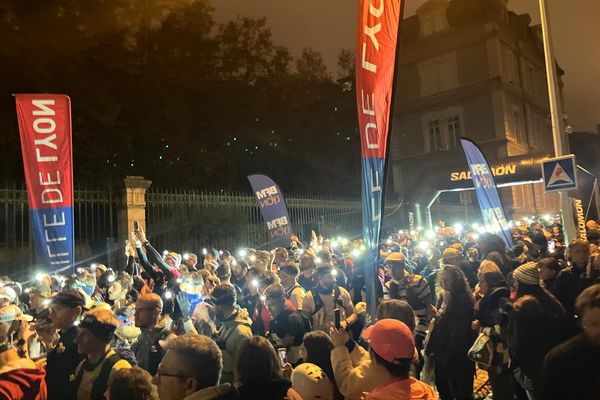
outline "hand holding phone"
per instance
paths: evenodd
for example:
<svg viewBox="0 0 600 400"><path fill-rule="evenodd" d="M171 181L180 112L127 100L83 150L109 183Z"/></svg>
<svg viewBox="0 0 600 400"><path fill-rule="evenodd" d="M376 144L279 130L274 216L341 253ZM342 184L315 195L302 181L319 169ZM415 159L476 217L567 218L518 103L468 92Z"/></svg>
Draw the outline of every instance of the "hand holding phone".
<svg viewBox="0 0 600 400"><path fill-rule="evenodd" d="M335 320L334 324L336 329L340 330L341 320L341 312L340 308L336 308L334 311L334 316Z"/></svg>
<svg viewBox="0 0 600 400"><path fill-rule="evenodd" d="M286 348L279 348L278 350L278 354L280 362L280 364L282 367L288 363L287 356L287 352Z"/></svg>

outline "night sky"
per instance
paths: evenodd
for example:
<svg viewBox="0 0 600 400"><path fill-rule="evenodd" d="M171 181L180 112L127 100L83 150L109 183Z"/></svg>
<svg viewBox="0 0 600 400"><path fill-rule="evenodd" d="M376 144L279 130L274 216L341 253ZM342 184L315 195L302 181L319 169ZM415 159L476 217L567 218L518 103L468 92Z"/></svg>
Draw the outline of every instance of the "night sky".
<svg viewBox="0 0 600 400"><path fill-rule="evenodd" d="M343 48L354 49L357 7L358 0L213 0L217 22L223 22L229 20L237 15L253 17L266 16L276 42L287 47L297 55L303 47L311 47L320 51L332 72L335 72L337 54ZM550 4L551 22L556 56L560 66L565 70L565 110L568 114L570 125L577 131L596 131L596 124L600 122L598 107L600 103L600 51L596 41L600 34L600 25L596 22L600 13L600 0L547 0ZM533 25L539 23L539 11L538 0L511 0L508 8L518 13L530 13ZM406 0L405 15L410 16L425 0Z"/></svg>

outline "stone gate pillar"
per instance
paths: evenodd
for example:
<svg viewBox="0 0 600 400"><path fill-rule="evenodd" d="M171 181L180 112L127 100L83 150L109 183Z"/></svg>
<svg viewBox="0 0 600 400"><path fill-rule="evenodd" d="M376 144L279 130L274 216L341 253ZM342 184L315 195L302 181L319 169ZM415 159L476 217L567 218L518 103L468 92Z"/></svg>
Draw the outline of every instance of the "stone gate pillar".
<svg viewBox="0 0 600 400"><path fill-rule="evenodd" d="M124 185L121 208L119 212L118 232L120 244L124 243L125 240L129 238L130 233L133 229L134 221L138 221L140 226L146 231L146 200L145 196L147 189L151 187L152 182L139 176L127 176L124 181Z"/></svg>

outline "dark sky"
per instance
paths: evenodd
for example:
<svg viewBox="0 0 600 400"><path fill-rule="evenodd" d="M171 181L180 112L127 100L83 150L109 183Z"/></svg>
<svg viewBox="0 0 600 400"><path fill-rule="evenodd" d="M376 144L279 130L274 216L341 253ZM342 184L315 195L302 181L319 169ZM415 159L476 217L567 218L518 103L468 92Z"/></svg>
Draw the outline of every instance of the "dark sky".
<svg viewBox="0 0 600 400"><path fill-rule="evenodd" d="M358 0L212 0L215 7L215 16L218 22L224 22L238 15L242 16L257 17L266 16L270 25L276 42L287 47L297 55L303 47L313 47L321 52L331 70L335 71L336 56L342 48L354 49ZM551 21L555 51L558 62L565 71L565 109L569 117L569 124L577 131L596 131L596 124L600 122L600 113L597 108L600 103L600 48L597 41L600 36L600 25L596 22L600 13L600 0L548 0L551 8ZM538 0L511 0L508 8L518 13L530 13L534 24L539 23ZM415 9L422 4L425 0L406 0L405 15L413 15Z"/></svg>

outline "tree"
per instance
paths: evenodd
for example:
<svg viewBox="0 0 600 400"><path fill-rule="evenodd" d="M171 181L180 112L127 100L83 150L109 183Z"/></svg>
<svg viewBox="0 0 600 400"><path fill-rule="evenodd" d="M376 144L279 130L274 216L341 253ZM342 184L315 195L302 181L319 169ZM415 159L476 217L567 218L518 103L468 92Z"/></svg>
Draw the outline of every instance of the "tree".
<svg viewBox="0 0 600 400"><path fill-rule="evenodd" d="M321 54L317 51L311 48L305 48L299 58L297 58L296 63L297 74L300 79L311 82L312 81L323 81L329 79L329 75Z"/></svg>
<svg viewBox="0 0 600 400"><path fill-rule="evenodd" d="M338 56L337 60L338 70L338 78L346 78L355 75L355 63L354 52L347 49L343 49Z"/></svg>

